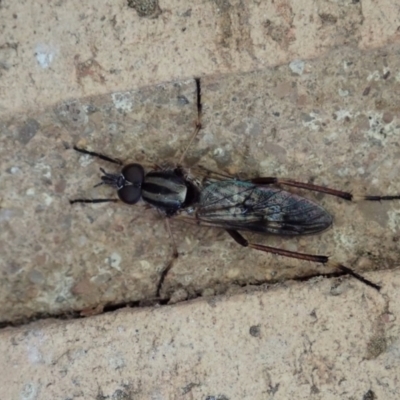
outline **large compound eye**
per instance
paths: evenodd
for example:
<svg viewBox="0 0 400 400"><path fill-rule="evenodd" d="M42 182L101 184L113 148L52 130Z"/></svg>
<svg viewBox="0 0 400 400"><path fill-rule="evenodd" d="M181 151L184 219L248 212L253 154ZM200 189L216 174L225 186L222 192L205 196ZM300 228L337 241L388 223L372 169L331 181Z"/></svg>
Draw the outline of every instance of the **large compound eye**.
<svg viewBox="0 0 400 400"><path fill-rule="evenodd" d="M124 203L132 205L138 202L141 196L141 187L144 180L144 171L143 167L139 164L129 164L122 168L121 173L125 181L124 186L117 191L118 195L121 201L125 202Z"/></svg>
<svg viewBox="0 0 400 400"><path fill-rule="evenodd" d="M137 187L137 188L141 186L143 182L144 178L144 171L143 167L139 164L129 164L124 167L123 166L122 172L121 172L126 181L132 184L132 186Z"/></svg>
<svg viewBox="0 0 400 400"><path fill-rule="evenodd" d="M122 202L132 205L138 202L141 196L141 187L139 187L131 185L128 185L123 187L117 191L118 196Z"/></svg>

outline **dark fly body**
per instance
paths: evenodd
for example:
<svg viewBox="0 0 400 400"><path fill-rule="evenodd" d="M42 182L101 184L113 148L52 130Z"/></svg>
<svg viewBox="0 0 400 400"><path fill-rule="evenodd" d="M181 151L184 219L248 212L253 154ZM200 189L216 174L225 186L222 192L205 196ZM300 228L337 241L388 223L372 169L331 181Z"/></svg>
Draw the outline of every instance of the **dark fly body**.
<svg viewBox="0 0 400 400"><path fill-rule="evenodd" d="M350 193L311 184L273 177L260 177L248 180L241 180L214 172L203 170L199 175L189 175L181 165L187 150L200 130L201 102L200 80L196 78L198 119L195 130L186 149L183 153L176 168L152 170L146 173L141 164L129 164L124 166L119 160L80 148L74 147L76 151L93 156L122 166L120 173L115 174L107 173L102 169L101 183L115 188L120 201L130 205L135 204L141 199L161 212L166 216L167 226L169 230L168 218L173 217L202 226L208 226L223 229L240 245L262 251L323 264L350 275L379 291L380 287L349 268L332 260L328 256L300 253L248 242L238 231L256 232L269 235L296 236L319 233L329 228L332 224L332 217L323 207L308 199L282 189L282 186L295 187L328 194L350 201L355 200L379 201L400 199L400 195L378 196L361 196L357 199ZM74 199L71 203L87 203L114 202L119 199L109 198L107 199ZM157 289L157 296L159 296L165 278L172 265L171 261L162 272ZM175 257L177 252L174 244Z"/></svg>
<svg viewBox="0 0 400 400"><path fill-rule="evenodd" d="M332 217L324 208L308 199L271 186L264 186L250 182L235 180L226 180L209 182L205 180L198 203L194 208L194 216L206 224L219 227L277 235L288 235L292 236L318 233L328 228L332 223Z"/></svg>

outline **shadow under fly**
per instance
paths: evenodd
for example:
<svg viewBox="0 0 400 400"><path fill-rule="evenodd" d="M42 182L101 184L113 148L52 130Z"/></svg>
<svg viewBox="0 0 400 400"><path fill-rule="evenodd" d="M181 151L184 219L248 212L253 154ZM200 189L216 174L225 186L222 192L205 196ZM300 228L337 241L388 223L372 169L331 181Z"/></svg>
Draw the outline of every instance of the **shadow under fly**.
<svg viewBox="0 0 400 400"><path fill-rule="evenodd" d="M73 150L122 166L119 173L109 173L101 168L102 175L100 185L108 185L116 189L118 198L76 199L70 200L70 204L81 203L96 203L121 201L132 206L141 200L164 214L167 228L172 240L174 256L161 273L157 285L156 296L160 297L163 284L178 254L169 223L169 218L173 217L202 226L224 229L239 245L257 250L282 256L315 262L336 269L343 274L348 274L376 290L380 290L380 286L359 274L352 269L333 260L329 256L300 253L249 242L239 231L247 231L270 235L293 236L307 235L322 232L332 225L333 218L322 206L306 198L282 189L282 186L299 188L324 193L350 201L360 200L379 201L400 199L400 194L380 196L354 196L353 194L312 184L274 177L259 177L247 180L243 180L199 167L202 173L194 174L190 173L182 167L186 153L202 127L201 123L202 107L200 78L195 78L196 90L197 119L194 131L176 166L172 168L162 168L158 167L146 172L142 165L135 163L124 165L121 161L99 153L76 147Z"/></svg>

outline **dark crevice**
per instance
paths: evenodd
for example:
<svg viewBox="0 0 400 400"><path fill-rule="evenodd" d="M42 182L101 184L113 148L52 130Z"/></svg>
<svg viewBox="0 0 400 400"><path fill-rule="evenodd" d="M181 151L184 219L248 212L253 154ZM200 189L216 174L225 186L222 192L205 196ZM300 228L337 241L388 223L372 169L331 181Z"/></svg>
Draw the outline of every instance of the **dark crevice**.
<svg viewBox="0 0 400 400"><path fill-rule="evenodd" d="M18 327L32 323L41 320L51 319L60 320L69 320L86 318L91 315L88 309L82 310L72 310L67 312L53 313L36 313L29 317L24 317L13 320L0 321L0 330L10 327ZM116 311L125 308L129 308L133 309L168 305L171 297L166 297L161 299L151 298L138 301L123 302L119 303L105 305L100 312L92 314L93 316ZM326 274L316 273L305 276L293 278L287 281L306 282L318 277L331 278L336 278L349 275L343 272L335 272ZM253 287L260 287L266 285L271 285L280 284L286 282L285 280L281 281L261 280L263 281L239 282L230 282L242 288L249 286ZM203 289L194 291L194 295L184 301L201 298ZM224 292L217 295L220 296L224 296ZM227 289L230 287L227 284Z"/></svg>

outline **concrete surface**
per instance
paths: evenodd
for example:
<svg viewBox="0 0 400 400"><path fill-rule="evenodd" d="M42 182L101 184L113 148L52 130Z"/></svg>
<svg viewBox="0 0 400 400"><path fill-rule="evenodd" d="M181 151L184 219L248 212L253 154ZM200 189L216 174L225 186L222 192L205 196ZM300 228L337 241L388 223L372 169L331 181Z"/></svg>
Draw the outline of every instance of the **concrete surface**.
<svg viewBox="0 0 400 400"><path fill-rule="evenodd" d="M350 204L321 195L313 196L335 215L335 228L319 236L290 240L250 236L254 240L290 250L331 255L383 286L382 295L350 278L284 284L271 289L264 284L320 274L322 267L245 250L214 230L197 228L174 221L172 227L180 255L163 286L162 297L173 302L205 296L189 303L141 309L142 304L154 299L157 280L172 250L163 223L157 214L121 204L69 207L68 198L110 194L105 188L92 189L105 163L77 155L70 147L77 143L122 159L151 163L176 160L189 138L195 117L193 76L202 76L204 128L184 161L188 167L198 162L210 168L244 176L265 175L285 176L361 193L400 193L399 106L400 75L399 10L388 1L371 1L250 3L221 1L192 2L190 7L181 2L123 1L110 3L54 2L0 2L0 100L1 128L0 290L2 327L40 319L36 324L4 329L0 334L3 393L0 398L161 398L225 399L302 398L398 399L398 312L397 305L400 203ZM129 303L138 309L109 313L81 320L46 320L46 316L62 318L91 314Z"/></svg>
<svg viewBox="0 0 400 400"><path fill-rule="evenodd" d="M113 312L81 320L62 322L49 320L16 329L5 329L0 340L2 399L60 398L65 399L280 399L395 399L398 395L398 369L400 349L398 320L400 316L400 299L398 287L399 271L369 274L370 279L381 279L386 289L381 295L359 283L339 285L340 293L332 289L332 281L322 280L301 284L297 283L228 297L212 297L170 306Z"/></svg>
<svg viewBox="0 0 400 400"><path fill-rule="evenodd" d="M95 307L154 299L161 272L171 259L171 242L162 219L154 210L114 203L91 205L69 205L69 199L77 198L115 197L113 190L106 187L92 189L99 180L100 166L114 172L118 169L108 163L79 154L71 148L75 144L127 161L156 163L176 161L188 142L196 116L194 79L134 90L60 102L41 114L15 115L3 124L1 159L6 173L2 174L3 256L1 263L5 278L0 283L2 299L1 321L11 321L41 314L54 315ZM203 118L204 128L185 158L185 166L200 163L209 168L243 176L280 176L327 185L356 193L383 194L400 193L400 165L398 145L399 130L397 101L400 84L396 79L400 64L397 46L382 50L358 52L353 48L342 48L316 60L287 65L268 70L202 79ZM180 255L166 279L161 294L165 299L192 298L205 293L224 293L234 285L261 284L333 271L307 262L272 256L240 247L222 231L188 225L172 218L171 225ZM346 204L343 200L307 193L328 208L335 217L334 228L320 235L290 239L246 235L252 240L293 251L326 254L359 271L392 268L400 266L398 251L400 202ZM303 71L295 74L298 65L302 65ZM385 80L386 72L394 71Z"/></svg>

